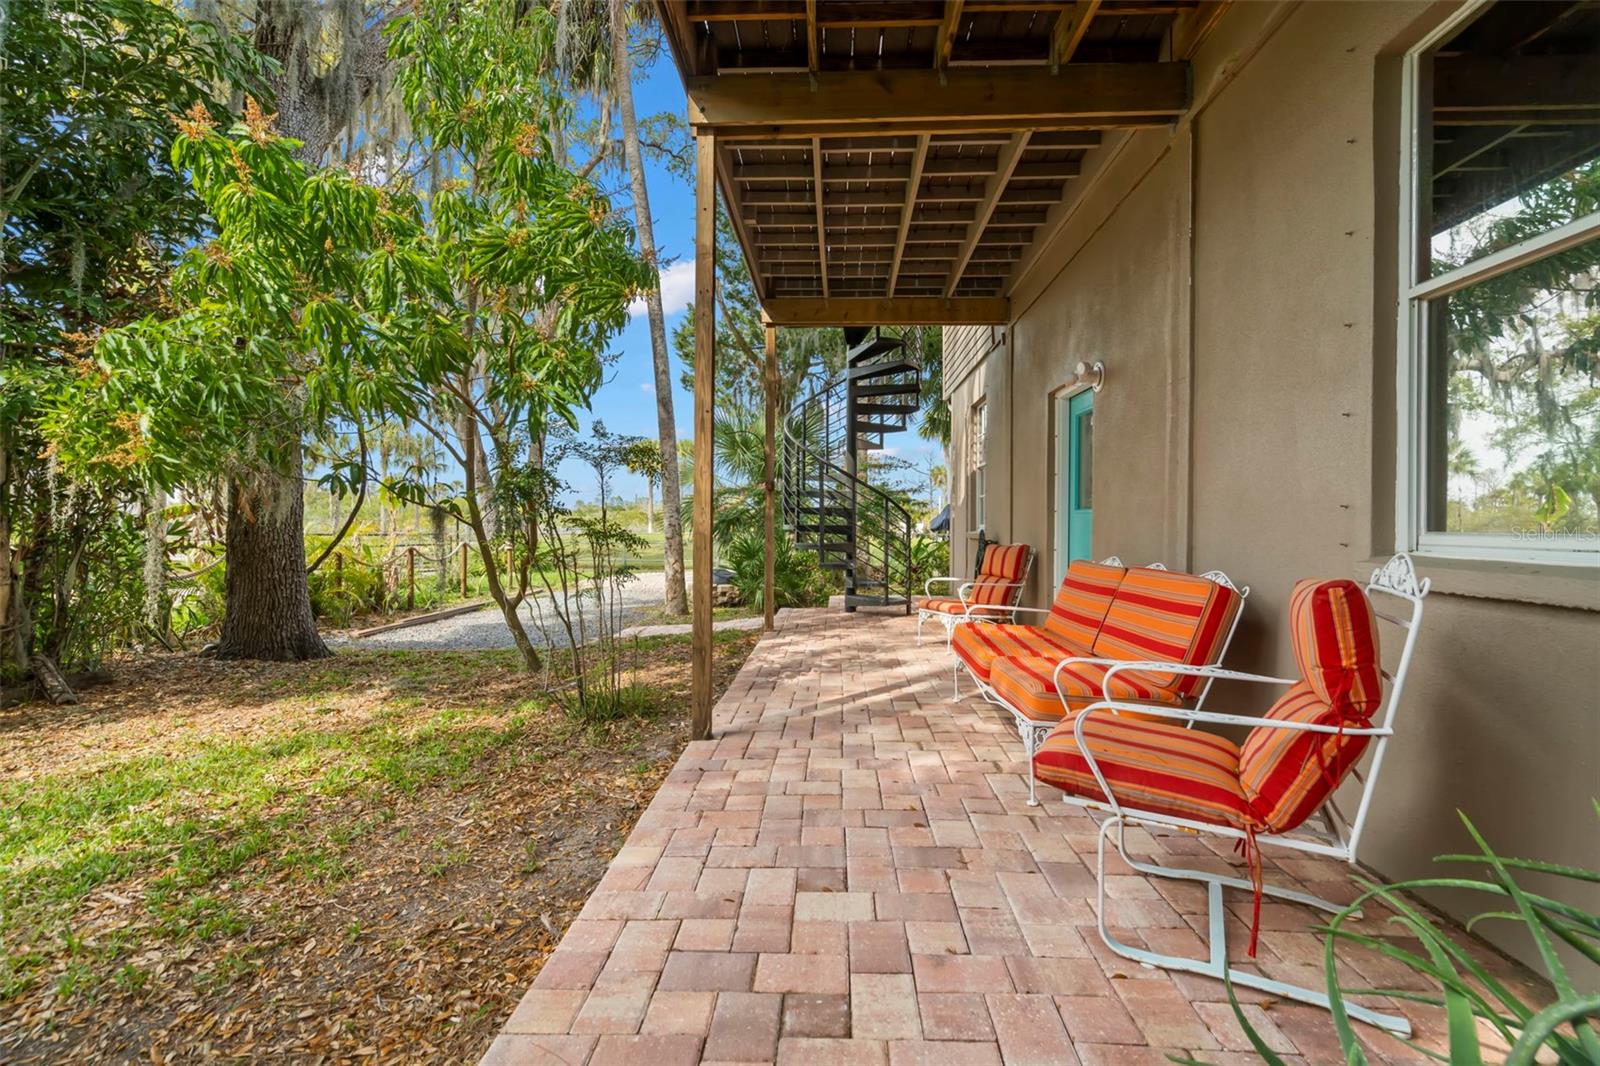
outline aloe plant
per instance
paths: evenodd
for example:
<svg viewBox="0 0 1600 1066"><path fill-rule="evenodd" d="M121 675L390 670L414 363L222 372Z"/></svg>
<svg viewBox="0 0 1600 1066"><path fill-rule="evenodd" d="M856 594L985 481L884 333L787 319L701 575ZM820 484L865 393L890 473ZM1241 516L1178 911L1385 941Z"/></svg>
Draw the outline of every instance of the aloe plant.
<svg viewBox="0 0 1600 1066"><path fill-rule="evenodd" d="M1437 856L1434 862L1485 867L1485 877L1434 877L1384 884L1357 878L1363 893L1323 928L1325 967L1332 1022L1349 1066L1362 1066L1369 1061L1344 1006L1346 994L1372 994L1444 1008L1447 1025L1448 1055L1408 1042L1420 1055L1456 1066L1481 1066L1485 1061L1478 1022L1483 1019L1510 1046L1506 1066L1532 1066L1540 1050L1552 1050L1561 1064L1600 1064L1600 1034L1587 1019L1600 1018L1600 995L1575 986L1556 950L1558 940L1588 960L1600 963L1600 916L1551 897L1528 891L1517 882L1513 872L1526 871L1577 882L1600 883L1600 871L1498 855L1464 814L1460 817L1479 852ZM1494 898L1492 906L1467 922L1468 931L1485 921L1506 921L1523 924L1534 943L1556 998L1545 1004L1529 1004L1485 968L1408 898L1407 893L1429 889L1466 890ZM1347 989L1340 987L1334 958L1340 944L1352 944L1380 953L1433 980L1438 990L1431 993L1389 988ZM1346 922L1374 901L1394 912L1390 920L1421 943L1422 954L1389 940L1349 929ZM1226 988L1237 1019L1251 1045L1268 1066L1281 1066L1283 1060L1269 1048L1241 1009L1230 982ZM1205 1066L1199 1060L1174 1056L1173 1061L1192 1066Z"/></svg>

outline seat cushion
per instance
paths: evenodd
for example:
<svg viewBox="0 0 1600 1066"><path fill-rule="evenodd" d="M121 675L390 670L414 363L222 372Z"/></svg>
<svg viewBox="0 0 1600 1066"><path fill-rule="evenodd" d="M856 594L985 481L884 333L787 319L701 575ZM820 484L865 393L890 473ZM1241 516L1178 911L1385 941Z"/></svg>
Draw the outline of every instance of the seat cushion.
<svg viewBox="0 0 1600 1066"><path fill-rule="evenodd" d="M1258 726L1247 735L1240 751L1240 782L1254 827L1271 832L1288 832L1310 817L1331 795L1365 751L1369 737L1289 730ZM1309 681L1302 681L1288 690L1263 717L1277 720L1356 728L1367 726L1366 720L1343 716L1321 697Z"/></svg>
<svg viewBox="0 0 1600 1066"><path fill-rule="evenodd" d="M959 599L944 597L931 597L920 600L917 605L919 610L954 616L961 616L967 612L969 604ZM1004 603L994 604L972 603L972 615L983 617L1007 617L1010 613L1010 606Z"/></svg>
<svg viewBox="0 0 1600 1066"><path fill-rule="evenodd" d="M1063 709L1054 678L1059 658L1030 656L999 659L991 667L990 684L996 694L1019 713L1037 722L1057 721L1063 717ZM1092 663L1074 663L1061 670L1059 678L1071 709L1077 711L1102 698L1106 668ZM1119 675L1113 677L1113 699L1167 703L1178 703L1176 695L1164 690L1155 690Z"/></svg>
<svg viewBox="0 0 1600 1066"><path fill-rule="evenodd" d="M1212 665L1221 655L1242 600L1236 590L1201 576L1135 567L1125 574L1093 644L1094 655L1125 660L1150 660L1198 665ZM1154 671L1130 673L1141 683L1157 689L1171 689L1184 698L1193 695L1205 682L1204 678Z"/></svg>
<svg viewBox="0 0 1600 1066"><path fill-rule="evenodd" d="M1221 825L1244 827L1248 809L1238 779L1239 749L1226 738L1176 725L1136 720L1097 711L1084 722L1085 740L1119 803L1125 807ZM1055 728L1033 757L1035 778L1073 795L1104 802L1107 798L1079 748L1074 732L1075 721L1068 719Z"/></svg>
<svg viewBox="0 0 1600 1066"><path fill-rule="evenodd" d="M1004 582L1021 582L1031 554L1030 548L1023 544L1008 545L998 544L991 544L986 549L977 573L978 578L994 578Z"/></svg>
<svg viewBox="0 0 1600 1066"><path fill-rule="evenodd" d="M1049 616L1043 623L1045 630L1054 637L1079 647L1092 648L1126 570L1120 566L1078 560L1072 562L1053 602Z"/></svg>
<svg viewBox="0 0 1600 1066"><path fill-rule="evenodd" d="M1291 642L1302 674L1319 697L1336 713L1349 718L1364 718L1376 712L1382 700L1382 682L1376 619L1363 587L1348 579L1308 580L1297 582L1290 597Z"/></svg>
<svg viewBox="0 0 1600 1066"><path fill-rule="evenodd" d="M991 625L959 625L952 634L951 648L976 679L986 683L990 681L992 663L997 659L1014 656L1036 656L1055 659L1089 655L1086 649L1077 648L1048 635L1040 628L1025 625L995 624Z"/></svg>

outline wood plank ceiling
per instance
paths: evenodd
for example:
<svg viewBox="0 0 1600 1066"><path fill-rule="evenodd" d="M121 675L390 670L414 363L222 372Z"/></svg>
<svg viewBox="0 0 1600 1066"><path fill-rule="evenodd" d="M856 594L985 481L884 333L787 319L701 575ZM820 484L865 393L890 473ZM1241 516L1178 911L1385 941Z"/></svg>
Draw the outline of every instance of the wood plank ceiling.
<svg viewBox="0 0 1600 1066"><path fill-rule="evenodd" d="M1108 130L1170 123L1189 102L1183 46L1221 6L1192 0L965 0L659 0L658 6L690 98L691 120L700 129L716 127L719 183L764 302L808 303L822 300L929 307L929 300L994 305L1052 207L1061 201Z"/></svg>

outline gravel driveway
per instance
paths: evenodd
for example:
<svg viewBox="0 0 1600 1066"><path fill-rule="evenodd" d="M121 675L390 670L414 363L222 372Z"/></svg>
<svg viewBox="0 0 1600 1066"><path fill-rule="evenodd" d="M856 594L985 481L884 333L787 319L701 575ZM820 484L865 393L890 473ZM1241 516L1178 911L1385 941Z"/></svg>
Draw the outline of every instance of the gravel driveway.
<svg viewBox="0 0 1600 1066"><path fill-rule="evenodd" d="M434 622L379 634L363 639L336 638L332 641L346 646L420 650L473 650L515 647L498 606L491 603L478 611ZM664 603L665 580L662 572L646 572L639 574L622 589L620 601L624 625ZM524 604L522 610L528 635L537 645L544 646L550 643L565 645L566 636L559 620L541 595ZM585 616L593 617L593 600L585 603ZM540 627L541 617L549 636Z"/></svg>

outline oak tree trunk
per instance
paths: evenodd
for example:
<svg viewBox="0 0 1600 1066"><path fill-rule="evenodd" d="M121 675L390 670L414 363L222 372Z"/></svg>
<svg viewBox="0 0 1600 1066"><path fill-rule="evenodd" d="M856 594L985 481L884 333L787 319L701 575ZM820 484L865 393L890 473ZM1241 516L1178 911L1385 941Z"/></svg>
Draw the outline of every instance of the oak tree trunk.
<svg viewBox="0 0 1600 1066"><path fill-rule="evenodd" d="M224 617L216 654L219 658L294 661L325 657L331 654L317 632L310 599L303 536L303 501L298 440L286 465L288 472L263 470L233 479L229 484Z"/></svg>
<svg viewBox="0 0 1600 1066"><path fill-rule="evenodd" d="M664 572L667 610L673 614L687 614L688 605L685 585L677 443L670 362L660 290L656 286L645 293L654 365L659 441L663 461L661 479L661 507L664 538ZM613 82L622 122L624 155L629 170L636 228L643 257L654 266L658 260L631 84L632 67L627 28L625 0L610 0L609 10L614 69Z"/></svg>

